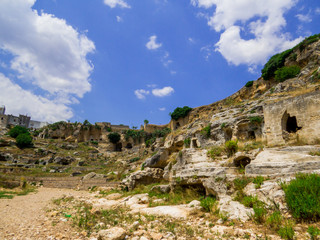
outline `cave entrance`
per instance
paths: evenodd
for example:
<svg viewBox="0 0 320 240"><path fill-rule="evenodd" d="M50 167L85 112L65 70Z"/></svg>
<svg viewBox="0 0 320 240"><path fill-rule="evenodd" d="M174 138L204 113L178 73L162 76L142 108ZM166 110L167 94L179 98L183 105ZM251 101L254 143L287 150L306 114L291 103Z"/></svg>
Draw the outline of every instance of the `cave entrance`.
<svg viewBox="0 0 320 240"><path fill-rule="evenodd" d="M286 125L286 131L290 133L296 133L299 129L300 131L301 127L298 127L297 122L297 120L295 116L291 117L290 116L289 114Z"/></svg>
<svg viewBox="0 0 320 240"><path fill-rule="evenodd" d="M192 148L198 148L197 139L193 139L192 142Z"/></svg>
<svg viewBox="0 0 320 240"><path fill-rule="evenodd" d="M115 146L115 151L120 152L122 151L122 143L117 143Z"/></svg>
<svg viewBox="0 0 320 240"><path fill-rule="evenodd" d="M131 143L127 143L126 148L128 149L132 149L132 147L133 147Z"/></svg>
<svg viewBox="0 0 320 240"><path fill-rule="evenodd" d="M180 123L178 122L177 121L175 128L176 129L178 129L180 127Z"/></svg>
<svg viewBox="0 0 320 240"><path fill-rule="evenodd" d="M227 128L227 130L226 128L224 132L225 138L225 140L228 141L232 139L233 132L231 128Z"/></svg>
<svg viewBox="0 0 320 240"><path fill-rule="evenodd" d="M286 112L288 111L286 111L283 116L282 119L282 129L289 133L295 133L303 127L298 127L296 116L289 116L291 115Z"/></svg>
<svg viewBox="0 0 320 240"><path fill-rule="evenodd" d="M255 132L253 131L249 131L248 134L248 138L251 140L255 140L256 138Z"/></svg>

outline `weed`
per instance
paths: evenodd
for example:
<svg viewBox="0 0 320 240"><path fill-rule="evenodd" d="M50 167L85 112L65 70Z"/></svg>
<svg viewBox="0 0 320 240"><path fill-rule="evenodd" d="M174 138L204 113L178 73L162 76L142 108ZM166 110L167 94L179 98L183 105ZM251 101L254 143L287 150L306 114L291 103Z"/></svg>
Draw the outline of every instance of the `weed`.
<svg viewBox="0 0 320 240"><path fill-rule="evenodd" d="M262 176L258 176L253 179L253 183L255 184L255 188L258 189L260 188L264 181L264 177Z"/></svg>
<svg viewBox="0 0 320 240"><path fill-rule="evenodd" d="M227 154L229 157L235 154L238 150L238 140L234 141L235 140L229 140L231 141L227 141L225 144L225 149L227 153Z"/></svg>
<svg viewBox="0 0 320 240"><path fill-rule="evenodd" d="M254 221L260 224L264 222L265 220L265 219L267 212L265 208L260 206L254 206L253 209L254 210L254 214L251 216Z"/></svg>
<svg viewBox="0 0 320 240"><path fill-rule="evenodd" d="M200 133L202 133L200 134L207 138L209 138L211 135L211 124L208 124L207 126L202 129Z"/></svg>
<svg viewBox="0 0 320 240"><path fill-rule="evenodd" d="M298 219L311 220L316 220L320 218L320 203L319 199L320 193L320 176L316 174L298 174L295 179L288 184L282 184L282 187L285 193L285 197L288 207L292 213L293 216Z"/></svg>
<svg viewBox="0 0 320 240"><path fill-rule="evenodd" d="M266 220L267 225L271 228L277 231L278 231L282 223L283 219L280 211L276 211L274 212L270 215L268 217Z"/></svg>
<svg viewBox="0 0 320 240"><path fill-rule="evenodd" d="M219 216L223 223L227 222L229 218L228 214L224 212L221 212L219 215Z"/></svg>
<svg viewBox="0 0 320 240"><path fill-rule="evenodd" d="M307 231L310 236L311 240L315 240L318 238L316 237L320 235L320 231L317 227L311 226L309 226L307 230Z"/></svg>
<svg viewBox="0 0 320 240"><path fill-rule="evenodd" d="M200 200L200 204L202 208L203 208L205 212L213 212L213 209L217 202L216 199L210 196L206 197L202 197Z"/></svg>
<svg viewBox="0 0 320 240"><path fill-rule="evenodd" d="M294 238L295 233L293 227L294 224L292 222L288 221L287 221L284 226L281 226L278 231L278 235L279 234L281 238L288 240L293 240Z"/></svg>
<svg viewBox="0 0 320 240"><path fill-rule="evenodd" d="M208 149L207 155L213 159L213 160L217 159L215 158L218 157L222 155L224 149L221 147L217 146L213 146L209 151Z"/></svg>
<svg viewBox="0 0 320 240"><path fill-rule="evenodd" d="M186 138L185 140L184 138L184 146L187 148L189 148L191 143L191 139L190 138Z"/></svg>
<svg viewBox="0 0 320 240"><path fill-rule="evenodd" d="M251 181L252 183L252 178L246 177L241 177L243 178L238 178L234 179L233 184L234 182L234 186L236 190L243 190Z"/></svg>
<svg viewBox="0 0 320 240"><path fill-rule="evenodd" d="M254 117L249 117L249 121L252 123L257 123L258 124L262 122L263 121L262 117L258 116L252 116Z"/></svg>

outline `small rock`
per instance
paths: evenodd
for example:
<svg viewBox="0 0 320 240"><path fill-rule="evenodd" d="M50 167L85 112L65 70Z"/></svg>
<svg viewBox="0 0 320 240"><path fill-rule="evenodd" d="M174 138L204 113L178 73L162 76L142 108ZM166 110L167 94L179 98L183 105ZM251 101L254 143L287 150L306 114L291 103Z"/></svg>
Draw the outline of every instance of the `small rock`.
<svg viewBox="0 0 320 240"><path fill-rule="evenodd" d="M98 232L98 240L121 240L125 239L126 233L126 231L122 228L118 227L114 227L106 230L102 230Z"/></svg>

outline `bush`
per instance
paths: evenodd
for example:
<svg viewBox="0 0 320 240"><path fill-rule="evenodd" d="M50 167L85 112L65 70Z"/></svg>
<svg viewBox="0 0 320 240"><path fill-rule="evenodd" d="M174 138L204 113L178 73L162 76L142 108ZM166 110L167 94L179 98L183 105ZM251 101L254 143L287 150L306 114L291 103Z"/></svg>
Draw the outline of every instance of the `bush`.
<svg viewBox="0 0 320 240"><path fill-rule="evenodd" d="M291 222L286 222L284 226L281 226L278 232L278 234L279 234L281 238L288 240L293 240L294 238L295 232L294 234L293 223Z"/></svg>
<svg viewBox="0 0 320 240"><path fill-rule="evenodd" d="M227 154L229 157L233 155L237 152L238 148L238 140L235 141L231 140L229 142L228 140L225 144L225 147Z"/></svg>
<svg viewBox="0 0 320 240"><path fill-rule="evenodd" d="M266 222L269 227L277 231L277 229L278 231L280 227L282 223L282 221L283 219L280 211L276 211L274 212L267 218Z"/></svg>
<svg viewBox="0 0 320 240"><path fill-rule="evenodd" d="M216 199L212 197L209 196L204 198L204 197L200 199L200 204L202 208L203 208L205 212L211 212L213 211L213 207L214 207L216 203Z"/></svg>
<svg viewBox="0 0 320 240"><path fill-rule="evenodd" d="M115 144L119 142L121 137L119 133L113 132L108 135L108 139L109 139L111 143Z"/></svg>
<svg viewBox="0 0 320 240"><path fill-rule="evenodd" d="M284 184L282 185L285 195L286 202L293 216L298 219L311 220L316 220L320 219L320 203L319 199L320 193L320 176L316 174L300 174L295 177L297 178L293 180L288 184Z"/></svg>
<svg viewBox="0 0 320 240"><path fill-rule="evenodd" d="M265 221L266 213L267 215L267 210L262 206L255 206L253 207L254 213L252 216L252 219L256 222L260 224L264 222Z"/></svg>
<svg viewBox="0 0 320 240"><path fill-rule="evenodd" d="M317 34L313 35L304 39L303 41L293 48L295 49L299 48L300 52L301 51L307 46L310 44L315 42L319 40L320 38L320 34Z"/></svg>
<svg viewBox="0 0 320 240"><path fill-rule="evenodd" d="M259 116L252 116L254 117L249 117L250 122L253 123L261 123L263 119Z"/></svg>
<svg viewBox="0 0 320 240"><path fill-rule="evenodd" d="M264 181L264 177L260 176L258 176L254 178L253 183L255 184L255 188L258 189L260 188Z"/></svg>
<svg viewBox="0 0 320 240"><path fill-rule="evenodd" d="M265 64L263 69L261 70L263 79L266 80L268 80L275 76L274 75L274 74L276 70L284 66L285 61L286 57L287 57L291 54L293 50L291 49L290 49L275 55L271 57L269 61Z"/></svg>
<svg viewBox="0 0 320 240"><path fill-rule="evenodd" d="M221 156L223 151L223 149L222 148L218 146L216 146L212 147L209 151L208 149L207 155L213 159L214 160L216 159L214 158Z"/></svg>
<svg viewBox="0 0 320 240"><path fill-rule="evenodd" d="M88 120L84 120L83 125L84 126L91 126L92 125Z"/></svg>
<svg viewBox="0 0 320 240"><path fill-rule="evenodd" d="M23 134L19 134L16 139L16 143L19 148L24 148L32 146L32 138L30 134L28 133L21 133Z"/></svg>
<svg viewBox="0 0 320 240"><path fill-rule="evenodd" d="M184 146L187 148L189 148L191 143L191 139L190 138L186 138L185 140L184 138Z"/></svg>
<svg viewBox="0 0 320 240"><path fill-rule="evenodd" d="M253 81L248 81L245 85L245 87L249 88L249 87L253 86Z"/></svg>
<svg viewBox="0 0 320 240"><path fill-rule="evenodd" d="M169 113L169 115L170 115L172 119L177 120L180 118L183 118L187 116L188 114L188 113L193 109L187 106L182 107L184 108L177 107L174 111L173 113Z"/></svg>
<svg viewBox="0 0 320 240"><path fill-rule="evenodd" d="M200 133L202 134L200 135L206 136L204 137L209 138L211 135L211 124L208 124L207 126L202 129Z"/></svg>
<svg viewBox="0 0 320 240"><path fill-rule="evenodd" d="M18 135L26 133L29 133L27 128L20 126L16 126L12 128L11 128L8 133L10 137L15 138L19 137L18 136Z"/></svg>
<svg viewBox="0 0 320 240"><path fill-rule="evenodd" d="M316 237L320 235L320 231L317 227L309 226L307 231L310 236L311 240L315 240L318 238Z"/></svg>
<svg viewBox="0 0 320 240"><path fill-rule="evenodd" d="M252 183L252 179L247 177L241 177L243 178L238 178L234 179L233 184L234 182L234 186L236 190L240 190L240 191L244 189L251 181Z"/></svg>
<svg viewBox="0 0 320 240"><path fill-rule="evenodd" d="M288 66L290 67L285 66L275 71L275 80L281 82L285 81L286 80L297 76L300 72L300 67L298 66Z"/></svg>

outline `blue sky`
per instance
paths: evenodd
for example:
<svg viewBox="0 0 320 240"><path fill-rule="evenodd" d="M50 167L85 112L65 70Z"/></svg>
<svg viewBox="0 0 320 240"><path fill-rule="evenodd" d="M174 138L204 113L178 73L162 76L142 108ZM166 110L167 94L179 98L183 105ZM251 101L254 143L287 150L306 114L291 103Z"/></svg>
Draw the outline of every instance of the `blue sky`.
<svg viewBox="0 0 320 240"><path fill-rule="evenodd" d="M307 36L319 33L320 11L320 4L318 0L300 1L290 0L115 0L1 0L0 6L0 105L6 105L7 113L31 115L33 119L52 122L62 120L99 122L104 121L132 126L140 126L146 118L153 124L166 124L170 121L169 113L179 106L195 107L212 103L228 96L237 91L248 81L257 79L264 64L274 53L290 48Z"/></svg>

